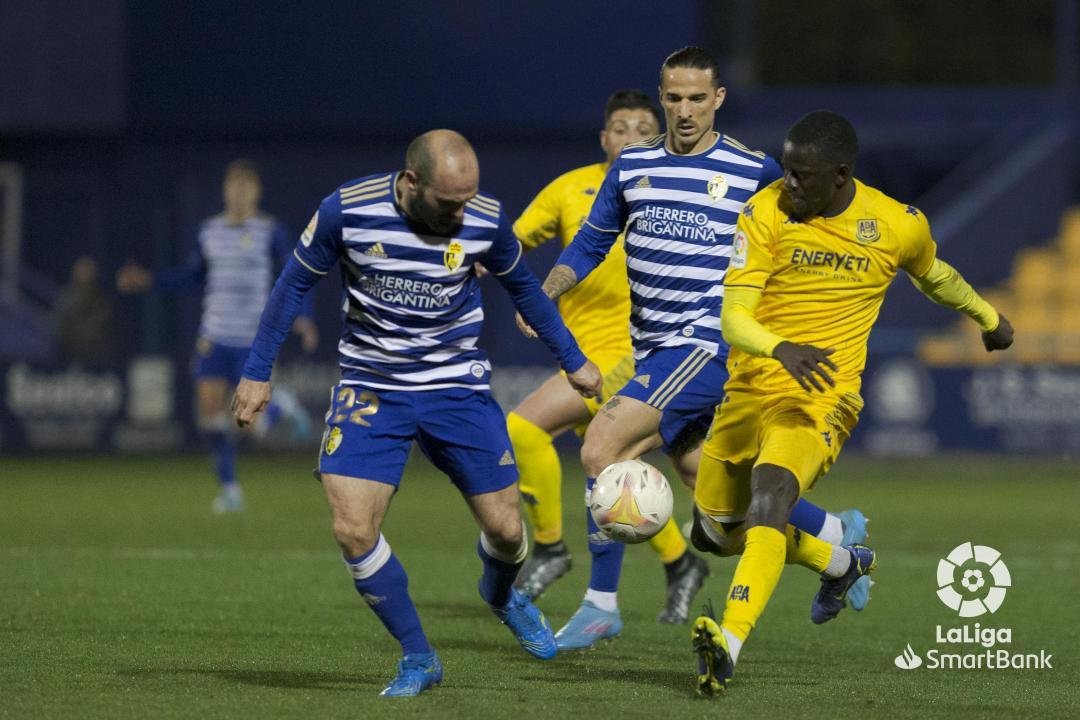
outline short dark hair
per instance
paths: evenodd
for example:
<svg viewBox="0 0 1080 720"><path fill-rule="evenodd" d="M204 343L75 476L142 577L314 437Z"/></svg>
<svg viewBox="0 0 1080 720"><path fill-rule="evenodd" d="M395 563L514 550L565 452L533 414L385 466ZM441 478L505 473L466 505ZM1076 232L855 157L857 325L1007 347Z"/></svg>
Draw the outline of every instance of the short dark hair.
<svg viewBox="0 0 1080 720"><path fill-rule="evenodd" d="M831 111L819 110L805 115L790 128L786 136L787 140L795 144L812 145L818 148L826 159L839 165L846 164L853 167L858 153L858 143L856 133L851 123L844 117Z"/></svg>
<svg viewBox="0 0 1080 720"><path fill-rule="evenodd" d="M663 122L661 112L655 101L651 97L636 89L625 89L614 92L608 99L605 105L604 112L605 126L615 111L622 109L641 109L648 110L654 117L660 126Z"/></svg>
<svg viewBox="0 0 1080 720"><path fill-rule="evenodd" d="M693 46L687 46L673 52L665 59L660 71L660 84L663 85L664 71L669 68L689 68L710 71L714 87L720 87L719 67L712 55L701 47Z"/></svg>

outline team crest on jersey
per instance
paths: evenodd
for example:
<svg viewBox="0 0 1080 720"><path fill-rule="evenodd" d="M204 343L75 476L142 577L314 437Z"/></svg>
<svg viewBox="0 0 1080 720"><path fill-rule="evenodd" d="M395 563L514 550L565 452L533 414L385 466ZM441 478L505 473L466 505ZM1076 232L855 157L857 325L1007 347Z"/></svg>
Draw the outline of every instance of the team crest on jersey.
<svg viewBox="0 0 1080 720"><path fill-rule="evenodd" d="M729 185L727 178L721 174L716 174L707 182L707 190L708 194L713 201L717 201L721 199L726 195Z"/></svg>
<svg viewBox="0 0 1080 720"><path fill-rule="evenodd" d="M733 238L732 252L730 265L735 268L745 268L746 266L748 251L748 240L746 236L742 231L738 231Z"/></svg>
<svg viewBox="0 0 1080 720"><path fill-rule="evenodd" d="M876 219L859 219L857 222L857 238L860 243L873 243L880 239L880 234Z"/></svg>
<svg viewBox="0 0 1080 720"><path fill-rule="evenodd" d="M303 246L307 247L311 245L318 222L318 212L316 212L310 220L307 226L301 235L301 241Z"/></svg>
<svg viewBox="0 0 1080 720"><path fill-rule="evenodd" d="M459 268L462 264L465 258L465 253L464 248L460 242L453 240L444 253L444 264L449 270L453 271Z"/></svg>
<svg viewBox="0 0 1080 720"><path fill-rule="evenodd" d="M326 455L332 455L338 448L342 441L342 432L340 428L335 426L329 429L326 434L325 444L324 444Z"/></svg>

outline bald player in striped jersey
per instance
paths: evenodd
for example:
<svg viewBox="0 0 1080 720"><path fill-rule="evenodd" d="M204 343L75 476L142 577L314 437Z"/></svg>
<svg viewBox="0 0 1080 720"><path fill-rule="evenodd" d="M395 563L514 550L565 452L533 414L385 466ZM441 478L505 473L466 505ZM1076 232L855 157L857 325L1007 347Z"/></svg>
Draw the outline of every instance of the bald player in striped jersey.
<svg viewBox="0 0 1080 720"><path fill-rule="evenodd" d="M238 381L277 269L291 256L292 241L283 225L259 209L262 187L259 172L252 162L242 159L229 163L225 170L222 188L224 211L201 223L196 247L184 265L153 272L130 262L117 272L117 287L121 293L138 293L153 289L176 293L204 285L203 308L192 371L195 378L197 428L209 443L220 489L211 506L215 513L239 512L244 509L244 498L236 473L236 444L228 414L228 394ZM280 392L266 416L276 419L280 415L289 417L300 437L310 429L310 420L291 392ZM308 302L292 328L300 337L304 352L314 352L318 343L318 331L312 319L312 304Z"/></svg>
<svg viewBox="0 0 1080 720"><path fill-rule="evenodd" d="M673 52L662 65L659 89L667 133L625 148L609 169L587 219L544 282L544 290L552 299L561 297L588 277L602 262L623 232L631 300L630 329L635 361L634 377L603 405L586 430L582 452L588 489L605 466L662 447L687 485L693 488L702 440L723 392L728 348L721 335L719 317L735 222L744 203L754 192L782 175L774 159L712 129L715 115L725 97L714 58L700 48L690 47ZM616 593L624 546L603 536L586 512L592 563L589 585L580 608L556 636L560 649L582 649L622 632ZM858 511L849 511L848 527L816 506L802 501L792 514L792 523L812 534L826 535L832 542L859 541L865 536L865 520ZM869 579L859 588L867 594Z"/></svg>
<svg viewBox="0 0 1080 720"><path fill-rule="evenodd" d="M407 149L405 171L368 176L342 186L323 201L271 294L234 400L236 419L244 425L270 400L270 372L276 353L306 291L339 262L345 287L340 350L341 382L333 390L318 469L332 513L333 531L356 589L403 648L397 674L381 693L389 697L417 695L442 680L442 665L425 635L408 592L406 574L381 532L382 520L399 483L412 442L459 488L482 531L476 550L483 564L479 594L530 655L546 660L557 653L553 634L543 614L512 585L528 551L519 508L518 475L503 413L490 394L490 363L477 344L484 316L475 266L481 262L509 293L563 367L570 385L587 397L600 392L601 373L584 355L521 258L523 251L498 200L478 191L479 169L475 153L464 137L450 130L434 130L418 137Z"/></svg>

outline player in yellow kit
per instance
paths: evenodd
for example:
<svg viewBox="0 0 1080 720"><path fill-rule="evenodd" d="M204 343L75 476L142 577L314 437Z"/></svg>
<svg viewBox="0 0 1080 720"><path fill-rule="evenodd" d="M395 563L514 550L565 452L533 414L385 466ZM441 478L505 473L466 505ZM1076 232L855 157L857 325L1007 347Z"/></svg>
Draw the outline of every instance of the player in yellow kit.
<svg viewBox="0 0 1080 720"><path fill-rule="evenodd" d="M707 695L724 691L741 648L775 588L785 562L802 564L822 574L821 587L811 606L811 618L817 624L833 618L845 605L847 591L876 564L874 551L860 544L840 548L787 525L792 506L831 466L856 423L863 403L859 393L868 337L889 284L901 268L930 299L968 315L981 326L987 351L1009 348L1014 334L1010 323L976 293L953 268L938 259L925 215L915 208L896 201L852 177L858 144L851 123L835 113L820 111L804 116L788 131L783 150L784 177L751 197L739 218L721 318L724 337L733 346L729 359L730 378L703 449L695 493L698 516L695 529L708 534L718 552L742 552L719 623L709 611L694 622L693 641L698 658L698 690Z"/></svg>
<svg viewBox="0 0 1080 720"><path fill-rule="evenodd" d="M602 402L629 381L635 371L628 325L630 297L625 251L620 237L603 263L578 286L558 299L560 314L585 351L605 375L603 399L585 399L575 392L562 374L553 375L508 415L508 428L520 471L520 487L534 534L534 551L518 576L517 588L535 598L570 568L570 556L562 539L561 465L552 440L572 428L581 433ZM612 94L605 107L605 124L599 139L606 156L605 161L578 168L558 177L541 191L512 227L527 250L559 237L564 247L570 242L587 216L609 166L626 145L656 136L660 131L660 113L654 102L640 91L624 90ZM690 602L709 572L704 560L691 552L673 519L650 543L666 567L667 600L658 620L678 624L687 620Z"/></svg>

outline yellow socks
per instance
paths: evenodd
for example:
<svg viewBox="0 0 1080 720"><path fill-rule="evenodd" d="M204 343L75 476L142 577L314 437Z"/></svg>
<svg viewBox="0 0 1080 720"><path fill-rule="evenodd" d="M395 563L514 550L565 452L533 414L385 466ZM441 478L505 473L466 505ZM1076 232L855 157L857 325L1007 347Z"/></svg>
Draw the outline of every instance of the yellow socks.
<svg viewBox="0 0 1080 720"><path fill-rule="evenodd" d="M687 551L687 544L680 531L673 516L658 534L649 540L649 544L658 555L662 563L668 564L679 559Z"/></svg>
<svg viewBox="0 0 1080 720"><path fill-rule="evenodd" d="M818 573L824 572L828 566L833 552L833 545L799 529L789 524L786 529L786 562L790 564L798 564L808 568ZM847 555L847 551L843 552Z"/></svg>
<svg viewBox="0 0 1080 720"><path fill-rule="evenodd" d="M534 542L553 545L563 539L561 489L562 473L561 464L551 436L539 427L512 411L507 417L508 431L517 461L520 478L519 485L525 505L525 511L533 531Z"/></svg>
<svg viewBox="0 0 1080 720"><path fill-rule="evenodd" d="M736 568L727 598L721 626L740 641L744 641L756 623L777 585L785 563L787 540L784 534L773 528L762 526L755 526L746 531L745 549Z"/></svg>

